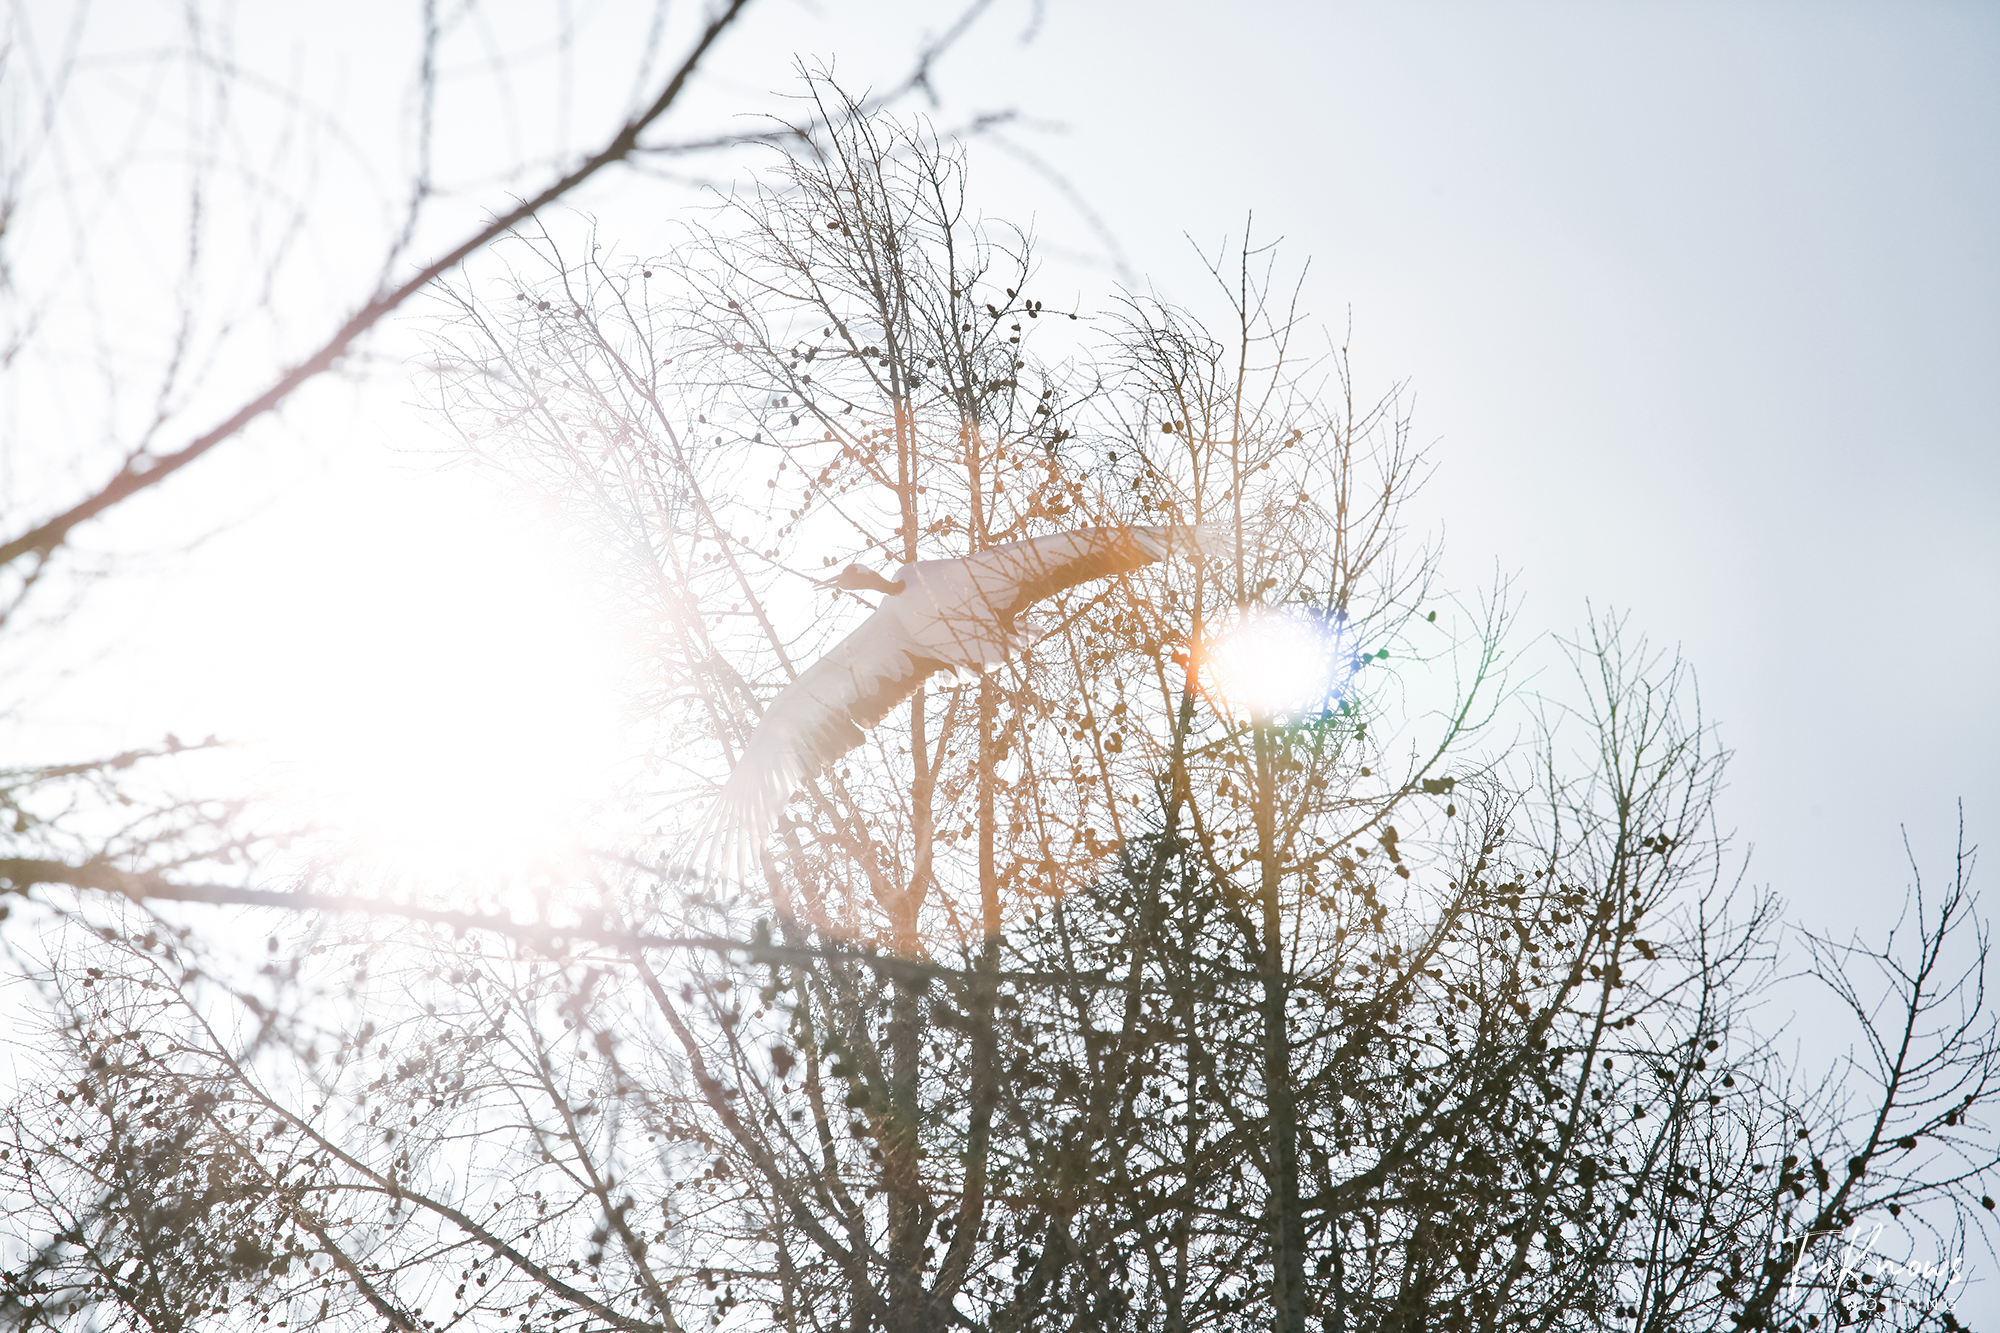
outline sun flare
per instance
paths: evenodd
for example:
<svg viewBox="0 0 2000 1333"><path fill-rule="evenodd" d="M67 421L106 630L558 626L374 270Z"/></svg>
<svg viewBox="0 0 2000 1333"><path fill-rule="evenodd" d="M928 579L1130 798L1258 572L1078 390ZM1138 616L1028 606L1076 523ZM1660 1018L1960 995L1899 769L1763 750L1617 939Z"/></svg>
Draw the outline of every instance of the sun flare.
<svg viewBox="0 0 2000 1333"><path fill-rule="evenodd" d="M1345 620L1332 613L1306 608L1248 608L1232 619L1212 628L1203 642L1201 680L1210 697L1227 712L1258 721L1283 723L1308 720L1337 707L1347 693L1357 660Z"/></svg>
<svg viewBox="0 0 2000 1333"><path fill-rule="evenodd" d="M255 715L268 786L282 806L338 839L371 864L433 877L501 876L565 855L604 830L603 818L632 748L619 709L624 648L615 627L580 594L590 576L553 535L495 499L425 487L431 495L413 535L388 556L357 559L350 547L335 561L294 573L297 583L264 617L263 671L245 707Z"/></svg>

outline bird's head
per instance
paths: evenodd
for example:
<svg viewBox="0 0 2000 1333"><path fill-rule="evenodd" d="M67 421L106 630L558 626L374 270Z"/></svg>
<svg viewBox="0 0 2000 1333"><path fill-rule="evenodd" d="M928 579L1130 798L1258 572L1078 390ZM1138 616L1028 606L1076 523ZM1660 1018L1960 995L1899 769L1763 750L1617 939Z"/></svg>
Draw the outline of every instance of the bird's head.
<svg viewBox="0 0 2000 1333"><path fill-rule="evenodd" d="M905 582L888 580L879 574L851 563L832 582L832 586L846 591L873 591L891 595L902 593L906 586Z"/></svg>

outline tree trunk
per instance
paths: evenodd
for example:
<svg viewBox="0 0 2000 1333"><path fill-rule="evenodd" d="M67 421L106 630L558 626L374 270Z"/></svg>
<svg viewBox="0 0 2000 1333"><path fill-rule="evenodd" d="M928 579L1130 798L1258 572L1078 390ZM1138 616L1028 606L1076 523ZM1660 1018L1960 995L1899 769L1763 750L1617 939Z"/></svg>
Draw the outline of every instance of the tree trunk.
<svg viewBox="0 0 2000 1333"><path fill-rule="evenodd" d="M1268 1158L1273 1275L1272 1286L1273 1320L1277 1333L1304 1333L1305 1313L1303 1220L1298 1177L1298 1134L1292 1094L1287 1015L1288 988L1284 962L1279 890L1280 871L1275 822L1275 740L1268 727L1259 726L1254 739L1257 776L1256 819L1261 878L1264 1014L1264 1078L1269 1129Z"/></svg>

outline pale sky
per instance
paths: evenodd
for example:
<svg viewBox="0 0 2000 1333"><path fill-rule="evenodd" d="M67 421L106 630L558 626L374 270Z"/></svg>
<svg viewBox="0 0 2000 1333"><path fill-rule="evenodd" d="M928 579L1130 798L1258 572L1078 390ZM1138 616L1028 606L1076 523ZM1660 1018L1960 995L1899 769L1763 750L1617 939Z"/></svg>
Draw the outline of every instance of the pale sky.
<svg viewBox="0 0 2000 1333"><path fill-rule="evenodd" d="M1707 715L1736 754L1724 809L1756 881L1786 896L1796 918L1839 930L1878 921L1907 883L1900 828L1933 878L1946 872L1961 798L1970 842L1993 830L2000 807L2000 591L2000 10L1979 4L1049 5L997 5L939 69L940 127L1008 106L1024 117L1004 134L1060 174L1114 237L1132 282L1199 309L1209 299L1195 253L1254 228L1309 271L1305 303L1334 335L1347 324L1363 390L1402 382L1438 469L1412 517L1444 533L1449 585L1471 595L1502 573L1524 603L1521 642L1577 626L1588 600L1695 663ZM321 636L320 670L363 649L333 626L339 604L465 641L496 633L470 574L524 548L487 498L453 480L423 482L379 453L433 440L414 385L391 378L351 416L345 390L321 385L274 431L218 455L91 537L114 550L187 539L222 521L240 524L159 588L97 594L91 604L124 709L93 684L37 716L100 727L107 742L164 729L242 731L245 699L302 687L262 666ZM382 184L370 219L359 189L321 187L308 275L332 293L374 261L357 220L390 218L408 147L392 138L408 71L369 63L408 13L388 3L372 18L325 30L241 21L240 57L284 69L334 113L326 177ZM733 37L680 124L697 129L786 108L794 59L830 62L851 87L888 82L937 12L923 6L819 7L779 0ZM459 71L474 100L445 103L440 173L480 186L487 164L590 134L633 84L550 69L495 93L479 69ZM974 146L975 188L992 215L1032 222L1046 245L1045 283L1101 308L1122 278L1069 259L1106 251L1071 199L996 143ZM584 200L608 245L644 252L667 244L688 190L611 176ZM315 337L330 314L300 281L278 333ZM555 663L539 660L512 689L544 688ZM594 32L626 40L618 12L599 10ZM472 187L457 207L468 217L494 192ZM256 615L188 613L218 600ZM143 46L121 9L114 31Z"/></svg>
<svg viewBox="0 0 2000 1333"><path fill-rule="evenodd" d="M1182 233L1212 247L1254 211L1258 230L1312 263L1308 301L1334 328L1351 315L1363 375L1411 382L1417 438L1432 443L1440 471L1420 506L1444 525L1454 581L1469 588L1499 565L1526 600L1524 628L1566 631L1592 603L1629 610L1633 627L1684 651L1699 670L1706 711L1736 755L1723 815L1755 849L1751 873L1826 926L1866 923L1906 882L1900 825L1932 878L1947 871L1961 797L1972 842L2000 825L2000 264L2000 10L1980 5L1431 5L1152 6L1144 23L1114 5L1049 6L1024 73L995 87L1070 132L1027 140L1091 199L1138 271L1181 300L1202 295Z"/></svg>
<svg viewBox="0 0 2000 1333"><path fill-rule="evenodd" d="M1961 798L1970 842L1993 830L2000 807L2000 591L2000 10L1978 4L1049 5L997 5L939 69L940 127L1007 106L1025 117L1005 135L1062 175L1115 239L1134 283L1200 309L1209 296L1194 253L1254 228L1309 271L1305 302L1333 334L1348 323L1363 390L1402 381L1438 470L1412 516L1443 532L1450 585L1471 595L1501 572L1524 602L1522 641L1578 625L1588 600L1695 663L1706 713L1736 756L1724 811L1761 882L1818 925L1864 925L1902 897L1902 826L1931 877L1945 873ZM110 657L144 642L144 665L124 658L120 711L94 685L39 716L129 732L232 730L231 709L259 688L296 689L260 667L234 683L229 663L321 631L338 603L422 621L441 602L475 640L483 592L456 598L482 540L522 549L488 500L451 480L422 482L375 451L424 446L435 424L412 404L420 389L391 378L352 422L343 390L323 385L258 442L225 450L91 538L121 550L239 523L163 589L98 594L90 605ZM778 2L734 37L681 123L708 129L731 113L784 111L793 58L830 62L853 87L900 72L932 12L923 6L826 7ZM353 143L326 154L334 169L378 175L392 204L399 161L377 150L406 101L395 70L370 66L383 17L329 30L271 27L241 55L292 63ZM518 80L507 97L447 105L442 172L477 182L485 162L588 133L630 85L570 72L559 96ZM975 185L992 215L1033 222L1048 250L1045 284L1102 307L1121 277L1067 258L1106 251L1069 197L995 144L974 147ZM643 252L671 242L666 222L688 191L612 176L585 199L607 245ZM313 276L373 263L364 246L342 249L354 196L322 191ZM316 336L330 312L302 297L283 306L281 334ZM176 598L264 608L237 628L188 613ZM179 685L171 661L202 661Z"/></svg>

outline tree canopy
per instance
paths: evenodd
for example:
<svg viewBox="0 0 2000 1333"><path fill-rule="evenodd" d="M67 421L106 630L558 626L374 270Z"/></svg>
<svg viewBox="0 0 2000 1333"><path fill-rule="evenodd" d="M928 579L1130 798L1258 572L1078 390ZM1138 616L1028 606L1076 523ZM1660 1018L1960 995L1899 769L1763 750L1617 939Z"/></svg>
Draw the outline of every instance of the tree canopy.
<svg viewBox="0 0 2000 1333"><path fill-rule="evenodd" d="M1451 597L1404 513L1428 469L1397 395L1367 395L1250 238L1212 261L1220 321L1134 295L1108 311L1071 309L1039 290L1032 235L975 213L957 145L818 82L761 178L652 259L516 232L505 286L458 281L433 332L437 412L466 460L546 499L576 538L611 555L604 588L637 639L630 707L653 753L624 796L646 829L558 872L372 891L364 866L275 857L288 882L224 889L200 877L257 841L234 809L190 808L83 856L22 796L7 883L61 898L75 928L49 955L45 1077L16 1093L0 1138L9 1227L3 1316L20 1326L618 1329L1671 1329L1943 1325L1996 1148L1981 1119L2000 1053L1980 988L1985 951L1962 864L1879 950L1811 941L1808 964L1852 1014L1861 1043L1845 1075L1811 1086L1751 1022L1779 945L1775 903L1738 885L1714 814L1724 758L1682 663L1603 615L1567 646L1576 688L1519 740L1492 726L1505 697L1505 597ZM1064 590L1024 618L1030 646L990 673L933 679L795 799L747 878L699 876L678 854L773 696L856 622L830 571L966 554L1083 525L1210 524L1228 548ZM1233 697L1215 669L1222 643L1247 615L1306 627L1335 687L1281 713ZM288 909L253 969L144 901L177 895ZM1906 1216L1944 1234L1943 1261L1841 1268L1843 1236ZM10 777L12 787L97 784L150 756Z"/></svg>

